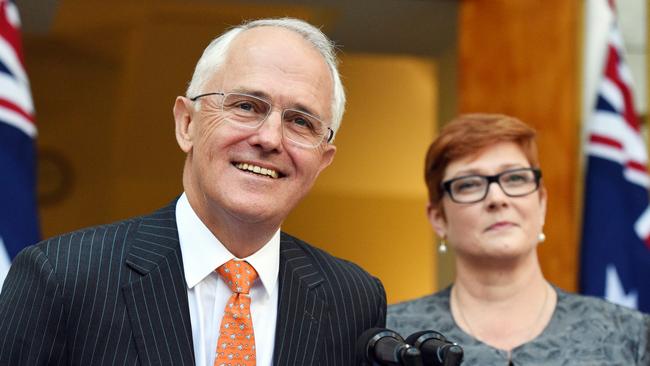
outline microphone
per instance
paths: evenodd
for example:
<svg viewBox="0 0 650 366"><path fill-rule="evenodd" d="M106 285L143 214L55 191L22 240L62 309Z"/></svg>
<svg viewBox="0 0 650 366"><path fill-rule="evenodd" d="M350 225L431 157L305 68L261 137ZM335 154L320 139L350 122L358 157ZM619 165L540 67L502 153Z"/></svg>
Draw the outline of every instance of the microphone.
<svg viewBox="0 0 650 366"><path fill-rule="evenodd" d="M454 343L447 341L445 337L440 333L432 330L427 330L414 333L407 337L406 342L416 348L420 350L424 366L456 366L461 364L463 357L463 351L461 347Z"/></svg>
<svg viewBox="0 0 650 366"><path fill-rule="evenodd" d="M406 343L399 334L391 330L383 328L372 328L365 331L358 339L356 343L356 349L357 359L360 365L394 365L417 366L423 366L420 351Z"/></svg>

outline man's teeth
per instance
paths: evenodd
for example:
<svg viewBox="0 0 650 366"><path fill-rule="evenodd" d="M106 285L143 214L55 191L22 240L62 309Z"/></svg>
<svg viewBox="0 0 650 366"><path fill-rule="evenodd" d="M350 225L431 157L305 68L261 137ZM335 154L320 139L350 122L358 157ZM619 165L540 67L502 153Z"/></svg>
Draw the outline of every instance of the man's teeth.
<svg viewBox="0 0 650 366"><path fill-rule="evenodd" d="M239 169L251 172L262 175L268 176L275 179L278 178L278 174L275 170L265 168L250 164L244 163L237 163L235 166Z"/></svg>

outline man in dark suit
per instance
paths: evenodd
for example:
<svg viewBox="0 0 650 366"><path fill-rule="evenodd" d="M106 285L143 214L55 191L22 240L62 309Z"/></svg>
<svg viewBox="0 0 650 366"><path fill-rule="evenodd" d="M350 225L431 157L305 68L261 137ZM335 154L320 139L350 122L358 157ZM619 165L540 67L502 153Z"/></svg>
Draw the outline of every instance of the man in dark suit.
<svg viewBox="0 0 650 366"><path fill-rule="evenodd" d="M179 146L187 155L183 173L184 194L168 206L152 214L65 234L28 247L15 259L0 296L0 365L215 365L219 364L266 365L350 365L354 363L354 342L366 328L384 326L386 301L381 283L354 264L332 256L280 231L281 223L312 186L319 173L331 163L337 148L331 142L341 122L345 101L332 44L318 29L295 18L253 21L232 29L210 43L198 63L185 97L177 97L174 108L175 130ZM242 265L247 274L245 290L239 285L240 272L231 273Z"/></svg>

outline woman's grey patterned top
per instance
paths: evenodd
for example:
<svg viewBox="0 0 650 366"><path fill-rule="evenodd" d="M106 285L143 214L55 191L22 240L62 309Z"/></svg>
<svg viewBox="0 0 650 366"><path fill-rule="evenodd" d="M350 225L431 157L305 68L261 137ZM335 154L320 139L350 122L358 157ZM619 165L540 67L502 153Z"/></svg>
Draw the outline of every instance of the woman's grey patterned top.
<svg viewBox="0 0 650 366"><path fill-rule="evenodd" d="M650 315L607 302L596 298L567 293L559 288L554 288L558 295L558 301L550 322L538 337L512 350L512 365L639 365L650 366ZM509 365L508 352L490 346L470 336L457 326L451 314L449 301L450 287L441 292L414 300L393 305L388 307L387 327L406 337L414 332L422 330L434 330L443 334L449 340L457 343L464 348L464 358L463 365Z"/></svg>

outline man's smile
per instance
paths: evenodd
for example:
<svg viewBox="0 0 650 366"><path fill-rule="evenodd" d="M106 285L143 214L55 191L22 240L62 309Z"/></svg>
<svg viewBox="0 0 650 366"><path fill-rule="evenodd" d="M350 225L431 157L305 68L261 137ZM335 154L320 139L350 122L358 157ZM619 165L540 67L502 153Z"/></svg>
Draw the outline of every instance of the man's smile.
<svg viewBox="0 0 650 366"><path fill-rule="evenodd" d="M281 176L276 170L268 168L263 167L249 163L234 162L233 164L237 169L251 173L268 177L275 179Z"/></svg>

